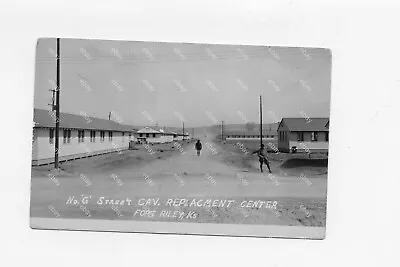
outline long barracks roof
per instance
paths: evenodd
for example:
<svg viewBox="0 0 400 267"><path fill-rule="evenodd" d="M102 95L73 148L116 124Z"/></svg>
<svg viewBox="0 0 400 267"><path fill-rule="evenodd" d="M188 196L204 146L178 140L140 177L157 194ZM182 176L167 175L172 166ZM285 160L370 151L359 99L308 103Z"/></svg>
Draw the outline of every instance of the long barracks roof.
<svg viewBox="0 0 400 267"><path fill-rule="evenodd" d="M101 130L124 131L129 131L133 132L137 131L132 126L128 125L124 125L111 120L103 119L92 117L60 112L60 128L75 129ZM40 109L34 109L34 117L35 127L54 128L56 119L54 112L46 110Z"/></svg>
<svg viewBox="0 0 400 267"><path fill-rule="evenodd" d="M156 130L149 127L145 127L137 131L137 133L144 133L148 134L147 133L151 134L153 133L157 134L161 134L161 132Z"/></svg>
<svg viewBox="0 0 400 267"><path fill-rule="evenodd" d="M225 134L223 135L227 135L231 136L233 135L248 136L259 136L260 134L260 132L258 131L228 131L223 133ZM269 131L264 131L263 129L263 135L277 135L277 132Z"/></svg>
<svg viewBox="0 0 400 267"><path fill-rule="evenodd" d="M329 131L329 118L306 118L308 119L302 118L282 118L282 119L281 123L285 123L285 124L289 129L291 131Z"/></svg>
<svg viewBox="0 0 400 267"><path fill-rule="evenodd" d="M170 131L162 129L161 129L158 131L164 135L179 135L177 133Z"/></svg>

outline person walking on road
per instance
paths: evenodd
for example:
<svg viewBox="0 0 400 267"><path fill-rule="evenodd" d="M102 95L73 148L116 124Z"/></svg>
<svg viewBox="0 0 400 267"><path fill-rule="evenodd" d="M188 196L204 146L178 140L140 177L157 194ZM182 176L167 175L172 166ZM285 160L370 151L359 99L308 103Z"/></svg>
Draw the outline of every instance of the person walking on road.
<svg viewBox="0 0 400 267"><path fill-rule="evenodd" d="M259 150L253 152L252 154L257 154L257 155L259 159L260 165L260 169L262 173L263 171L263 164L266 164L268 168L270 174L271 172L271 168L270 170L269 162L266 155L268 153L265 151L264 144L261 144L260 149L257 149Z"/></svg>
<svg viewBox="0 0 400 267"><path fill-rule="evenodd" d="M200 140L198 140L195 145L195 148L197 152L197 155L200 156L200 152L202 148L202 144L201 144Z"/></svg>

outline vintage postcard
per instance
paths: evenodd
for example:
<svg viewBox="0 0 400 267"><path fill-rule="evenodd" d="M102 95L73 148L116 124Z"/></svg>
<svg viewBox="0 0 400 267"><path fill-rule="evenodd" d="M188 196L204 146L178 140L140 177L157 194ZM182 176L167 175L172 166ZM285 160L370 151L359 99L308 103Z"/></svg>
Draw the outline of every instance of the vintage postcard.
<svg viewBox="0 0 400 267"><path fill-rule="evenodd" d="M327 48L311 48L152 42L43 38L38 40L36 50L34 107L32 149L32 163L30 225L36 229L56 229L240 236L325 239L326 218L332 54Z"/></svg>

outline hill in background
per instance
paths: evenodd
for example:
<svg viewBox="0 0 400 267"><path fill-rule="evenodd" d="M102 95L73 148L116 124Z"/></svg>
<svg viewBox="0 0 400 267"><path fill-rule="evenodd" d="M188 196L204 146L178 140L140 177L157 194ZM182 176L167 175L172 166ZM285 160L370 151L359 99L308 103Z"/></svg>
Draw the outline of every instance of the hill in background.
<svg viewBox="0 0 400 267"><path fill-rule="evenodd" d="M185 127L184 131L190 135L190 137L194 131L195 138L201 138L207 136L217 136L221 134L221 125L212 125L214 126L194 127ZM249 123L245 124L224 124L224 132L227 133L232 132L255 133L259 133L259 125L255 123ZM263 132L268 133L276 133L279 123L268 123L263 125ZM183 131L182 127L157 127L159 128L148 126L156 130L164 129L171 132L182 133ZM140 129L145 126L136 126L135 129Z"/></svg>

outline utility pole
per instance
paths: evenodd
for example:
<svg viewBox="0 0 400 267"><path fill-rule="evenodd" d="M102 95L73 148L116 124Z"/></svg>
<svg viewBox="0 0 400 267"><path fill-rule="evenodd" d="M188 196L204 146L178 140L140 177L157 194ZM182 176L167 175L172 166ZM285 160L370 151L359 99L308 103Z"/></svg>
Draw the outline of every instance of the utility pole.
<svg viewBox="0 0 400 267"><path fill-rule="evenodd" d="M263 144L262 139L262 97L260 94L260 146Z"/></svg>
<svg viewBox="0 0 400 267"><path fill-rule="evenodd" d="M183 141L185 136L184 131L184 122L182 122L183 124L182 132L183 136L182 139Z"/></svg>
<svg viewBox="0 0 400 267"><path fill-rule="evenodd" d="M56 118L55 137L55 161L54 163L55 169L59 169L59 132L60 112L60 38L57 38L56 43L57 41L57 65L56 90L55 94L56 98Z"/></svg>
<svg viewBox="0 0 400 267"><path fill-rule="evenodd" d="M221 140L223 140L223 121L221 121Z"/></svg>

